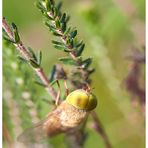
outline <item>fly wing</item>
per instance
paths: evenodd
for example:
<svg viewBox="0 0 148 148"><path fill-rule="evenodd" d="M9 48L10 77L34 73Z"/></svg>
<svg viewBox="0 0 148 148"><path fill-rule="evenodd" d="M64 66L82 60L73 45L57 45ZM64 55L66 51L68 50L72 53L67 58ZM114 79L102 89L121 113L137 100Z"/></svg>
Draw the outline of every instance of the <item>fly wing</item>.
<svg viewBox="0 0 148 148"><path fill-rule="evenodd" d="M28 144L26 143L32 143L36 142L34 143L39 143L44 139L48 136L47 135L43 127L45 122L49 119L47 118L45 119L44 119L41 121L35 124L31 127L25 130L22 134L18 136L17 140L20 142Z"/></svg>
<svg viewBox="0 0 148 148"><path fill-rule="evenodd" d="M61 111L56 110L48 114L47 118L46 118L38 123L35 124L31 127L25 130L17 139L19 141L25 143L39 143L46 138L50 136L50 137L62 132L63 132L63 128L61 124L60 118L59 118Z"/></svg>

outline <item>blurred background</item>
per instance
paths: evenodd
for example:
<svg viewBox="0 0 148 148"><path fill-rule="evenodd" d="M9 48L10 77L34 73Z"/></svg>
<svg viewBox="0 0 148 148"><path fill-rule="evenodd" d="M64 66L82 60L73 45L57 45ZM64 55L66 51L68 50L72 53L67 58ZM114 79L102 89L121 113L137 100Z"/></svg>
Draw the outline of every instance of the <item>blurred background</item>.
<svg viewBox="0 0 148 148"><path fill-rule="evenodd" d="M84 52L84 57L93 57L93 66L96 70L92 77L92 86L99 102L96 111L105 129L113 148L145 148L145 126L144 103L141 96L136 91L134 88L137 84L144 93L145 85L145 67L144 63L138 63L138 71L133 71L135 70L133 66L138 60L134 60L140 57L144 58L145 34L145 0L78 0L63 0L63 10L68 13L71 17L69 24L78 29L78 35L80 39L83 39L86 44L86 48ZM4 143L4 147L10 147L10 143L20 134L23 129L28 127L34 122L36 122L43 118L49 112L50 108L46 101L42 101L50 98L48 96L42 87L35 85L32 72L26 65L17 65L16 54L15 50L10 50L4 43L3 48L3 121L5 137L7 137L10 142ZM63 53L54 49L51 43L52 36L46 27L43 23L43 19L41 14L34 4L35 0L24 0L26 1L15 0L11 1L7 0L3 0L3 14L9 22L14 22L18 26L21 38L25 45L31 47L35 50L42 50L43 56L43 61L42 65L47 73L51 70L53 64L58 63L58 59ZM87 129L88 135L85 145L85 148L105 148L103 140L95 131L90 128ZM63 142L63 134L52 139L50 142L51 147L60 148L66 147ZM132 85L130 80L130 76L139 82ZM91 122L88 122L87 126L91 128Z"/></svg>

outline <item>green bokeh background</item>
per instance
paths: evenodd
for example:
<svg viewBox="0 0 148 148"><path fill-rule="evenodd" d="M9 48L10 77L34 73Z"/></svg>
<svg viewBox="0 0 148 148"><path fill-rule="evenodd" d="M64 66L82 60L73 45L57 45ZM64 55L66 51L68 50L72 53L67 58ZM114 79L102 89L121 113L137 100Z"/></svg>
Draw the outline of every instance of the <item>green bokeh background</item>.
<svg viewBox="0 0 148 148"><path fill-rule="evenodd" d="M127 0L122 2L114 0L74 0L76 1L68 0L63 0L63 10L67 12L71 17L70 24L78 29L78 34L79 38L83 39L86 44L86 49L84 53L84 57L93 57L93 65L96 69L96 71L92 76L92 86L97 97L99 103L96 109L96 111L105 128L113 148L145 148L145 137L144 118L139 108L133 108L130 100L130 96L123 86L123 81L127 74L129 61L125 60L124 56L128 53L133 46L140 47L144 44L144 34L135 34L136 31L142 32L145 20L145 0ZM52 46L51 41L52 37L48 30L42 22L42 16L34 4L35 0L27 0L23 1L17 0L9 1L11 0L3 0L3 16L5 16L9 22L15 22L19 29L21 37L26 46L30 46L34 49L43 51L43 67L47 73L54 63L58 63L58 59L63 53L54 49ZM105 148L102 138L92 130L88 129L89 134L85 144L85 148ZM56 147L65 147L61 136L52 140L53 145ZM136 24L140 24L137 29L133 31L133 29ZM41 113L43 117L47 110L47 109ZM124 7L126 2L130 2L131 5L127 5ZM134 10L132 12L127 10Z"/></svg>

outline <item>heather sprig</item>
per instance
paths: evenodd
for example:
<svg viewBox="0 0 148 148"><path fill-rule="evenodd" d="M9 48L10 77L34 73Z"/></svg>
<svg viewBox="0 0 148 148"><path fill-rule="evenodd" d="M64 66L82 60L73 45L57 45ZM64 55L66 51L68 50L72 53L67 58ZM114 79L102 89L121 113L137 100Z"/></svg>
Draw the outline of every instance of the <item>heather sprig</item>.
<svg viewBox="0 0 148 148"><path fill-rule="evenodd" d="M38 84L40 84L45 87L45 88L54 101L55 101L57 94L54 88L50 86L50 82L48 78L44 72L42 67L41 66L42 54L40 51L37 56L33 49L29 47L30 48L25 47L23 43L20 38L17 27L16 26L13 22L11 26L9 26L5 18L3 18L2 25L3 25L4 35L5 39L12 43L16 48L19 54L18 58L23 62L24 62L30 65L39 79L37 80L38 82Z"/></svg>
<svg viewBox="0 0 148 148"><path fill-rule="evenodd" d="M68 56L59 58L59 60L65 64L73 65L90 73L94 70L89 67L91 65L92 61L92 59L90 58L84 59L82 58L82 54L84 50L85 46L84 42L82 40L78 40L77 36L78 32L75 27L72 27L68 26L68 22L70 17L65 13L61 12L61 7L62 3L60 1L57 5L53 0L39 0L36 4L37 6L41 11L44 16L45 23L48 28L53 35L56 36L56 40L52 40L53 46L57 49L63 51L67 53L67 55Z"/></svg>

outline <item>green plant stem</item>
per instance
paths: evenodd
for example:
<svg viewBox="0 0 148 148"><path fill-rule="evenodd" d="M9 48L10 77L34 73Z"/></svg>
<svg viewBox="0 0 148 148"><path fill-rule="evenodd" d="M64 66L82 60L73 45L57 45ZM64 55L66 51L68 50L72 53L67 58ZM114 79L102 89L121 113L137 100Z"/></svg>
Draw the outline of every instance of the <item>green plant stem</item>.
<svg viewBox="0 0 148 148"><path fill-rule="evenodd" d="M56 101L57 93L54 88L50 86L50 82L44 72L42 68L43 67L34 68L36 67L31 66L31 64L29 64L35 72L36 74L41 80L45 87L47 91L54 101ZM22 41L17 42L19 43L13 43L14 45L15 46L22 57L23 58L29 62L32 58L31 54L29 52L25 46L23 45ZM11 30L11 29L7 23L5 19L3 19L2 22L2 26L5 31L9 37L10 39L14 40L13 33Z"/></svg>

